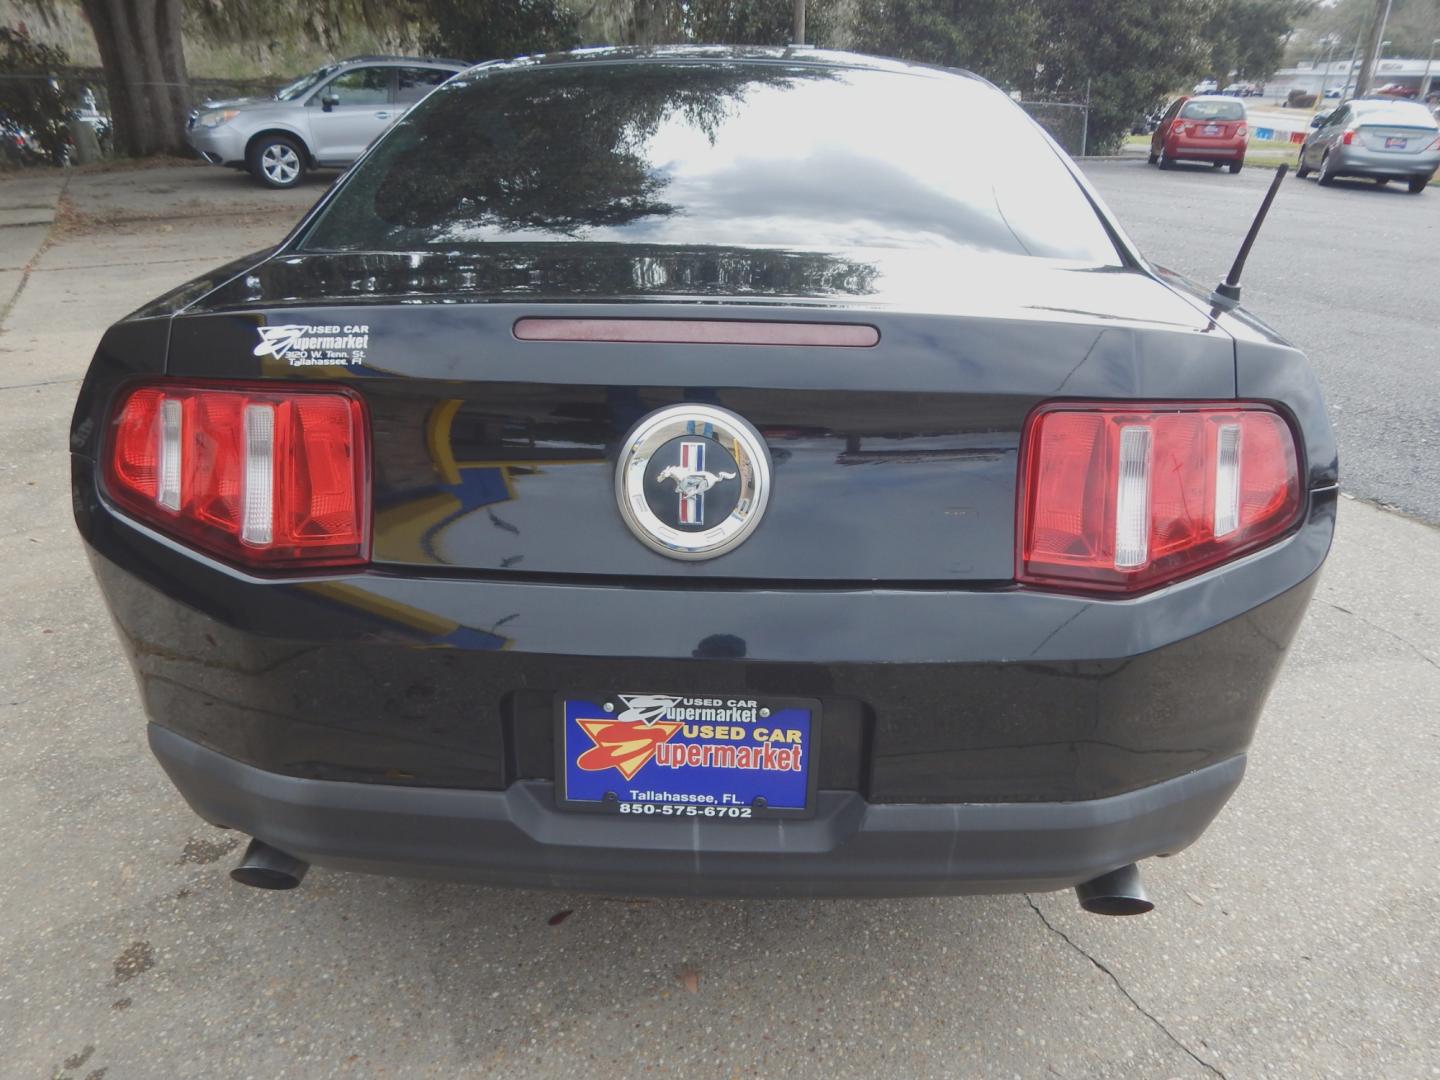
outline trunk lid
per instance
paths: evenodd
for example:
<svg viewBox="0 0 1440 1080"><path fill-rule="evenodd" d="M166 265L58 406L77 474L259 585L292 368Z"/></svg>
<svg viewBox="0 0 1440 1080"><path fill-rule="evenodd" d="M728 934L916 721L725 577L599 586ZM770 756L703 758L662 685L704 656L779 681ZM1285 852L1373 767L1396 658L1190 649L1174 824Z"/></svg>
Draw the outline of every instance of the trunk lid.
<svg viewBox="0 0 1440 1080"><path fill-rule="evenodd" d="M1366 149L1378 152L1401 155L1423 153L1434 145L1440 133L1436 128L1398 125L1375 125L1365 124L1356 129L1359 140Z"/></svg>
<svg viewBox="0 0 1440 1080"><path fill-rule="evenodd" d="M321 379L351 384L363 394L372 417L375 565L390 568L446 568L498 575L593 575L621 580L734 579L790 586L807 582L1006 582L1013 577L1017 454L1022 421L1039 401L1055 398L1230 398L1234 392L1233 341L1193 304L1143 272L992 255L961 260L894 251L846 258L791 252L704 249L643 251L562 245L563 251L501 250L470 256L356 254L277 257L243 273L188 307L173 322L167 371L190 377ZM743 544L711 561L684 562L653 551L631 534L616 505L615 468L626 433L655 409L684 402L729 409L760 431L773 459L773 491L762 522ZM520 318L573 318L836 323L876 328L879 342L871 347L519 340L513 328ZM288 336L291 346L267 352L266 341Z"/></svg>

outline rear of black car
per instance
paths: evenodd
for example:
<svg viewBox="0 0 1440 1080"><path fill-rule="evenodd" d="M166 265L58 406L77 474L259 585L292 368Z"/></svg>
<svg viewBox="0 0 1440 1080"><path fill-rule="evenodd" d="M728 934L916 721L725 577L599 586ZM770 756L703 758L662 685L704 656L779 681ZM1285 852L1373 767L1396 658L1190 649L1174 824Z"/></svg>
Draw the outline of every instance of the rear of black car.
<svg viewBox="0 0 1440 1080"><path fill-rule="evenodd" d="M75 514L141 686L155 754L197 813L307 862L351 869L622 892L775 895L893 895L1063 888L1192 843L1237 786L1260 709L1307 601L1333 529L1336 453L1305 359L1250 319L1208 310L1143 264L1056 149L998 92L974 78L839 55L681 51L642 58L609 54L478 68L439 91L387 135L278 250L225 268L115 325L103 339L78 403L73 431ZM664 483L651 471L629 514L624 478L648 423L690 415ZM763 478L744 530L695 555L711 525L685 519ZM742 434L724 455L705 417ZM675 517L667 530L645 523L645 501Z"/></svg>

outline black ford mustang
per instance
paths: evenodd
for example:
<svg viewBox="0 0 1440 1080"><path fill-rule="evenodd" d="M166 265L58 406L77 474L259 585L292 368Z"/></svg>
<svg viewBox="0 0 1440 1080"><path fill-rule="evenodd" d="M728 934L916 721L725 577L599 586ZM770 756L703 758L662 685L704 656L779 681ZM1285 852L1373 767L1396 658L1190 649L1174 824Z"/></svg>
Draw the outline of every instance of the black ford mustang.
<svg viewBox="0 0 1440 1080"><path fill-rule="evenodd" d="M201 817L255 836L236 879L277 888L297 884L308 865L632 893L885 896L1078 887L1094 911L1145 910L1133 863L1193 843L1237 786L1258 716L1333 535L1337 457L1315 380L1302 354L1239 310L1226 310L1144 261L1064 154L999 91L970 75L813 50L598 51L482 66L441 87L369 151L277 249L228 265L125 318L104 335L79 398L72 438L75 516L140 682L155 755Z"/></svg>

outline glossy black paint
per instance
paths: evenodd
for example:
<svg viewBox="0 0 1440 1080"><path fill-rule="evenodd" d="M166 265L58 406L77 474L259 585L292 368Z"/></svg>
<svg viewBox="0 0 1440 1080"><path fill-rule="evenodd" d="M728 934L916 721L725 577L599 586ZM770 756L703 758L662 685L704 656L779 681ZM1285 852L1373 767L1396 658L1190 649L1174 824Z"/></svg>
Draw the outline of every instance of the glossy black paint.
<svg viewBox="0 0 1440 1080"><path fill-rule="evenodd" d="M1139 273L1054 268L999 270L932 312L865 308L864 319L880 330L880 343L871 349L519 341L510 328L527 315L633 316L635 306L615 301L559 304L545 298L569 289L562 277L532 287L533 299L477 301L465 290L462 271L432 267L418 296L404 270L361 256L349 283L295 280L306 266L334 276L348 259L310 256L244 275L174 322L168 371L174 376L270 378L304 374L348 383L364 391L374 422L376 563L514 572L786 581L1005 581L1012 576L1016 455L1024 417L1041 401L1059 396L1112 399L1228 399L1234 395L1234 343L1181 299ZM685 400L720 405L745 417L767 437L775 464L776 498L756 534L732 553L704 563L679 563L636 543L616 511L610 485L619 440L647 412ZM260 311L269 322L346 323L361 311L371 336L364 366L295 370L253 354ZM297 289L368 301L361 307L268 307ZM807 318L828 323L858 319L834 294ZM707 303L706 318L755 318L748 305ZM644 306L653 317L686 317L695 309L674 301ZM763 317L780 319L795 308L771 304ZM584 522L584 545L574 544L574 528Z"/></svg>
<svg viewBox="0 0 1440 1080"><path fill-rule="evenodd" d="M487 244L483 251L302 254L306 223L278 250L235 262L150 304L105 333L77 402L72 439L75 515L154 723L199 745L281 776L475 792L539 792L553 772L553 696L568 689L715 690L815 697L825 710L818 783L836 807L905 803L1061 803L1118 796L1235 759L1247 748L1269 687L1302 616L1334 527L1336 449L1314 378L1300 353L1248 314L1211 309L1202 290L1146 265L1100 207L1120 265L916 250L662 247L650 244ZM1290 419L1300 440L1307 496L1303 521L1281 541L1233 563L1137 598L1116 601L1015 587L1016 450L1026 414L1047 399L1270 401ZM95 479L112 401L128 379L166 377L341 382L364 396L374 430L374 564L357 572L256 576L208 558L117 512ZM648 550L625 529L612 495L618 442L640 415L682 400L722 405L760 429L775 461L775 496L762 526L739 548L708 563L678 562ZM564 315L855 322L878 327L880 343L867 349L517 341L516 319ZM258 326L364 323L370 344L360 365L299 368L255 353ZM1125 849L1125 861L1170 849L1141 839Z"/></svg>
<svg viewBox="0 0 1440 1080"><path fill-rule="evenodd" d="M148 712L159 722L207 746L277 772L308 777L488 789L551 776L553 694L575 687L680 687L816 697L826 710L820 785L897 802L1071 800L1113 795L1230 757L1247 747L1266 693L1305 607L1333 528L1334 493L1315 498L1306 526L1281 543L1227 567L1132 601L1111 601L1009 589L674 588L570 579L539 582L372 572L296 580L250 578L124 520L93 496L93 478L82 468L76 478L81 530L96 553L91 561L134 661Z"/></svg>

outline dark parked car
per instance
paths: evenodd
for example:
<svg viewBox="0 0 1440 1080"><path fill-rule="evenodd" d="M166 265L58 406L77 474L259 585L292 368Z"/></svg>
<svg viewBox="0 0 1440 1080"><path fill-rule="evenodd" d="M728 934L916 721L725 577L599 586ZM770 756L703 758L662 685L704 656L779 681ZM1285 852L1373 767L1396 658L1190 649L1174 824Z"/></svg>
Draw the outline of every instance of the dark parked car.
<svg viewBox="0 0 1440 1080"><path fill-rule="evenodd" d="M1303 355L1250 316L1226 308L1143 259L1072 163L1004 93L968 74L801 49L598 51L484 66L459 75L402 119L275 250L232 263L153 302L106 332L80 393L72 433L75 517L141 687L154 753L198 815L256 837L234 877L255 886L293 887L308 866L631 893L886 896L1078 887L1092 911L1146 910L1133 863L1192 844L1239 784L1258 717L1329 549L1336 505L1336 451L1315 379ZM965 116L968 139L935 138L935 117Z"/></svg>

